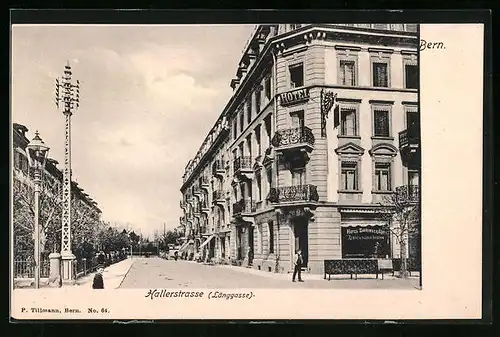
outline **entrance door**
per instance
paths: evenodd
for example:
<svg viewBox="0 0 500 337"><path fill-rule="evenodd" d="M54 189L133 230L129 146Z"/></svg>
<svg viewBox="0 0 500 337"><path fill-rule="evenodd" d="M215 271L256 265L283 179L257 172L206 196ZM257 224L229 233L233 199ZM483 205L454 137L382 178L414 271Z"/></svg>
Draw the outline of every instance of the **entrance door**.
<svg viewBox="0 0 500 337"><path fill-rule="evenodd" d="M237 240L236 244L237 248L237 260L241 260L243 259L242 246L242 231L241 227L237 227L237 236L236 240Z"/></svg>
<svg viewBox="0 0 500 337"><path fill-rule="evenodd" d="M253 228L254 227L250 226L248 228L248 248L250 249L249 258L248 256L249 265L252 265L253 261L254 249L254 233Z"/></svg>
<svg viewBox="0 0 500 337"><path fill-rule="evenodd" d="M303 267L307 267L308 263L308 223L307 219L303 218L297 218L294 222L295 250L300 249L302 253L303 261Z"/></svg>

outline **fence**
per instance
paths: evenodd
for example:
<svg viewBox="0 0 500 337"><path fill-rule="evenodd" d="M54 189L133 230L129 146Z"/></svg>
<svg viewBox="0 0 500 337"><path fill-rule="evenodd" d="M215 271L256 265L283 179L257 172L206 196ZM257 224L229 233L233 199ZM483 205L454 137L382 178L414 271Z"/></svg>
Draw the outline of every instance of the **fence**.
<svg viewBox="0 0 500 337"><path fill-rule="evenodd" d="M20 260L18 261L14 261L14 278L34 278L35 272L35 265L34 261L28 260ZM41 262L40 275L41 278L45 278L49 277L50 271L50 264L49 260L45 260Z"/></svg>
<svg viewBox="0 0 500 337"><path fill-rule="evenodd" d="M34 278L35 272L35 265L33 260L15 260L13 264L14 270L13 275L14 279L25 279ZM92 258L88 259L84 258L80 260L77 260L73 265L73 274L75 278L79 278L95 271L99 263L96 258ZM50 260L45 260L41 262L40 274L40 278L48 278L50 274ZM104 265L108 266L126 259L126 256L118 256L107 259ZM61 275L63 275L63 264L61 264Z"/></svg>

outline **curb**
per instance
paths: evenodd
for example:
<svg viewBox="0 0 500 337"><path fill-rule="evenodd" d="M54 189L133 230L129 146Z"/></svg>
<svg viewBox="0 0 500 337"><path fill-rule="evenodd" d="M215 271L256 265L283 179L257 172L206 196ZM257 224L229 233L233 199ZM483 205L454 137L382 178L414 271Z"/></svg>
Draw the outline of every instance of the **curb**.
<svg viewBox="0 0 500 337"><path fill-rule="evenodd" d="M118 286L115 288L113 289L119 289L122 284L124 280L127 276L131 269L134 263L134 261L132 261L132 262L124 275L121 280Z"/></svg>

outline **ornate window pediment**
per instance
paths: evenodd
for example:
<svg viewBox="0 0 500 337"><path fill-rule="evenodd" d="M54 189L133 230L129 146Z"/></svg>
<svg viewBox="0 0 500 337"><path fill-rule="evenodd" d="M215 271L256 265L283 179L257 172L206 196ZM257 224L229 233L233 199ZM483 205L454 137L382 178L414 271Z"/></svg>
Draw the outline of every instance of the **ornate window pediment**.
<svg viewBox="0 0 500 337"><path fill-rule="evenodd" d="M362 156L365 150L360 146L352 142L343 145L334 150L339 155L355 155Z"/></svg>
<svg viewBox="0 0 500 337"><path fill-rule="evenodd" d="M368 153L372 156L389 156L393 157L397 155L397 153L398 149L393 145L388 143L379 143L371 148Z"/></svg>

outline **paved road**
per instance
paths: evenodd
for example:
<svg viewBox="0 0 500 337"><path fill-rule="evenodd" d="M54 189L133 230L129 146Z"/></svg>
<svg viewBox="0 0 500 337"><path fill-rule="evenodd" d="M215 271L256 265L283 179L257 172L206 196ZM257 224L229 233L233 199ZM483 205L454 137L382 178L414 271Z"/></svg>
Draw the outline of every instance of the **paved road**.
<svg viewBox="0 0 500 337"><path fill-rule="evenodd" d="M411 278L407 280L395 279L379 280L372 278L353 280L334 280L328 281L304 275L304 283L292 283L289 275L261 275L257 273L267 273L258 271L251 272L245 271L243 267L210 266L181 260L177 261L155 258L135 258L134 262L128 273L122 282L120 288L177 288L181 287L190 288L326 288L393 289L413 289L418 283L418 278Z"/></svg>

